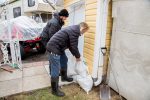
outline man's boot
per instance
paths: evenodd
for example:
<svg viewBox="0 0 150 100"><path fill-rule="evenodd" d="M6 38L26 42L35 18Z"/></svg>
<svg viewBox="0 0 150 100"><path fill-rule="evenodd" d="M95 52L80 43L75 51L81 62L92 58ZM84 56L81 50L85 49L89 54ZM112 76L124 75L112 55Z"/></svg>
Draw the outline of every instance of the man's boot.
<svg viewBox="0 0 150 100"><path fill-rule="evenodd" d="M51 77L51 81L52 93L54 95L61 97L65 96L65 93L60 91L59 88L58 84L59 80L59 77L53 78L55 77Z"/></svg>
<svg viewBox="0 0 150 100"><path fill-rule="evenodd" d="M61 70L61 81L63 81L72 82L73 80L73 78L69 78L67 75L67 70Z"/></svg>

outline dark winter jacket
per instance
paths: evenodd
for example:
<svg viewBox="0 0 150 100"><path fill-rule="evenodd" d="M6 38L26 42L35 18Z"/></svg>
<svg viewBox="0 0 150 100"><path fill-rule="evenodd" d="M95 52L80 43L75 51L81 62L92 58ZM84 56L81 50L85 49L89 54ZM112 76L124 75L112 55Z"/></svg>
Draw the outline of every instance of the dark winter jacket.
<svg viewBox="0 0 150 100"><path fill-rule="evenodd" d="M52 18L52 19L48 21L47 25L44 27L40 37L41 37L42 41L42 42L46 48L46 45L49 40L55 33L59 31L64 24L64 23L59 17L58 13L54 13L54 18Z"/></svg>
<svg viewBox="0 0 150 100"><path fill-rule="evenodd" d="M62 29L52 36L52 37L47 44L47 51L50 52L60 55L64 53L63 52L65 51L65 49L69 48L69 49L73 55L77 58L80 58L80 54L78 48L78 39L80 35L80 26L78 25L74 25L72 26L67 27L63 29Z"/></svg>

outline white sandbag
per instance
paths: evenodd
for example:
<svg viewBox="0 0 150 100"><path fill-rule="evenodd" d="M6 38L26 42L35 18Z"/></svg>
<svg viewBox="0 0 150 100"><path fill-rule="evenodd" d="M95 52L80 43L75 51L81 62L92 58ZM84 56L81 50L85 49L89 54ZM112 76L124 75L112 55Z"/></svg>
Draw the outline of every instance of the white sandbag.
<svg viewBox="0 0 150 100"><path fill-rule="evenodd" d="M84 62L85 61L78 61L80 62L76 62L75 67L76 65L75 69L76 73L83 76L84 77L86 77L87 71L87 67Z"/></svg>
<svg viewBox="0 0 150 100"><path fill-rule="evenodd" d="M78 73L77 78L77 82L81 87L82 88L87 92L88 95L88 92L92 89L93 83L92 77L89 75L87 67L84 61L83 60L79 62L76 62L76 72Z"/></svg>
<svg viewBox="0 0 150 100"><path fill-rule="evenodd" d="M87 77L83 77L79 75L77 77L77 82L81 87L83 89L87 92L87 95L92 88L93 84L93 82L92 77L89 75L85 76Z"/></svg>
<svg viewBox="0 0 150 100"><path fill-rule="evenodd" d="M68 67L67 71L68 69L67 74L69 76L76 75L77 74L75 70L75 64L76 62L74 57L73 56L69 58L68 61Z"/></svg>
<svg viewBox="0 0 150 100"><path fill-rule="evenodd" d="M76 71L75 70L76 58L71 54L69 50L67 50L65 51L67 58L68 56L68 65L67 63L68 66L67 71L67 75L70 76L77 75Z"/></svg>
<svg viewBox="0 0 150 100"><path fill-rule="evenodd" d="M92 77L89 75L87 67L83 59L81 61L77 62L75 57L73 56L72 55L69 50L67 50L65 51L67 58L68 56L68 62L67 75L72 77L74 80L74 82L76 82L80 85L82 89L84 89L87 93L88 95L88 92L92 89L93 83ZM64 85L69 83L63 83L63 82L59 85Z"/></svg>

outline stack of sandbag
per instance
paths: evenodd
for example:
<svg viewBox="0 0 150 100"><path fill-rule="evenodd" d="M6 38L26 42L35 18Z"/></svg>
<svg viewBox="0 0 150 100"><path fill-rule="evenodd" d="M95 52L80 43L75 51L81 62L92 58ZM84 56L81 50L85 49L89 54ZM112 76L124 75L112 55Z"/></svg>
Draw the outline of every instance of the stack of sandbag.
<svg viewBox="0 0 150 100"><path fill-rule="evenodd" d="M78 83L81 87L82 88L87 92L88 95L88 92L92 89L93 83L93 81L91 75L89 74L87 66L83 58L81 61L77 62L76 63L76 58L73 56L71 54L68 50L66 53L66 54L68 58L68 74L67 72L68 76L72 76L74 79L74 81Z"/></svg>

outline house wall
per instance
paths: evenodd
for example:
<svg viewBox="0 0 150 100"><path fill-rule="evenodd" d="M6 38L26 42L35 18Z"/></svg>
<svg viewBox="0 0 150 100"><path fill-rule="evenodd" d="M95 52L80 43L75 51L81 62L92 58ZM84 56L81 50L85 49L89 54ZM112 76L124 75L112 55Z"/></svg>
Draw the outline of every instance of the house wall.
<svg viewBox="0 0 150 100"><path fill-rule="evenodd" d="M91 73L93 63L94 49L94 42L96 27L95 29L96 25L96 18L97 4L97 0L85 0L85 21L89 24L90 28L88 32L85 34L84 41L84 56L90 71ZM64 4L65 8L69 9L69 6L74 3L79 1L81 0L64 0ZM68 22L69 21L65 22L68 23Z"/></svg>
<svg viewBox="0 0 150 100"><path fill-rule="evenodd" d="M85 20L88 24L90 28L89 30L85 35L84 51L84 56L88 66L89 66L89 71L92 72L92 69L94 57L94 46L95 40L96 24L97 8L97 0L86 0L85 2L86 6L85 10L86 8L85 15L86 15Z"/></svg>
<svg viewBox="0 0 150 100"><path fill-rule="evenodd" d="M88 24L90 27L89 31L85 34L84 43L84 56L86 61L89 68L90 74L92 71L94 56L94 45L95 41L96 25L97 10L97 6L98 0L85 0L85 20ZM109 49L110 47L111 32L112 30L112 17L111 19L112 13L111 14L112 10L112 2L109 3L109 7L108 11L109 10L108 19L107 30L106 41L106 45ZM69 9L69 6L81 0L64 0L64 5L66 9ZM68 19L66 22L66 26L68 23Z"/></svg>

